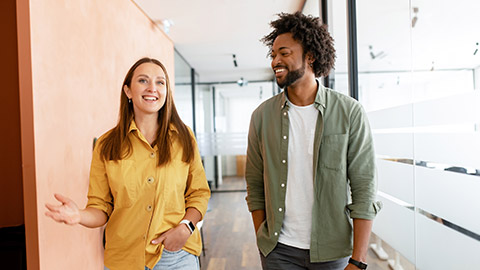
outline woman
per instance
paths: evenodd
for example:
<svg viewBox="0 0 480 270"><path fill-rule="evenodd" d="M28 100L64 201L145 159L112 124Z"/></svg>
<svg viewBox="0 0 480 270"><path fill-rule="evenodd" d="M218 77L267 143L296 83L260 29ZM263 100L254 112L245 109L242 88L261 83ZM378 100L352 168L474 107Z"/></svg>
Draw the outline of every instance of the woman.
<svg viewBox="0 0 480 270"><path fill-rule="evenodd" d="M72 225L79 224L91 228L99 227L106 224L105 269L117 270L126 269L199 269L198 257L201 251L201 237L195 225L205 214L210 193L196 143L193 134L181 120L175 108L166 68L157 60L143 57L131 67L125 78L122 89L119 121L115 127L100 137L94 149L91 167L87 207L80 210L73 201L56 193L55 198L63 204L59 205L47 204L47 215L56 221Z"/></svg>

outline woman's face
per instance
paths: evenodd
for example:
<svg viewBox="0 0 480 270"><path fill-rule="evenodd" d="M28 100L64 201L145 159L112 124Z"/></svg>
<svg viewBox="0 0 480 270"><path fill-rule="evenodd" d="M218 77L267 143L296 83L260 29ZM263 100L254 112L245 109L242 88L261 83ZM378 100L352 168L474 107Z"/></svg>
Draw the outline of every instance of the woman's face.
<svg viewBox="0 0 480 270"><path fill-rule="evenodd" d="M161 67L153 63L143 63L137 67L133 74L133 75L130 87L125 85L124 88L125 93L132 102L135 116L155 114L158 115L158 111L162 108L165 103L167 91L166 80L165 74Z"/></svg>

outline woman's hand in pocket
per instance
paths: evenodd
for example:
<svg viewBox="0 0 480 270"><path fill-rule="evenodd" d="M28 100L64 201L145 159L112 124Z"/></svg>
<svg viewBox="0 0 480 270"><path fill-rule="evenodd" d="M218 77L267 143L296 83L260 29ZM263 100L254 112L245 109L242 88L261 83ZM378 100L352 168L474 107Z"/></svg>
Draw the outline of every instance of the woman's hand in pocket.
<svg viewBox="0 0 480 270"><path fill-rule="evenodd" d="M184 246L191 234L186 224L180 224L176 227L171 229L162 234L151 242L153 244L163 244L165 249L169 251L178 251Z"/></svg>

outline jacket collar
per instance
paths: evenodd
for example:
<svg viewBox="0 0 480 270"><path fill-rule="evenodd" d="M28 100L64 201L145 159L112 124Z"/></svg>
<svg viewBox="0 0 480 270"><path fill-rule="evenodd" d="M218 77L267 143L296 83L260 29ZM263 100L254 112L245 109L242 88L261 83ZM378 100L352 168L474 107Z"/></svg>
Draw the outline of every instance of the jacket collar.
<svg viewBox="0 0 480 270"><path fill-rule="evenodd" d="M321 112L323 115L323 113L326 108L326 102L327 98L326 96L327 92L327 88L322 85L320 81L316 79L318 87L317 86L317 91L314 103L315 108ZM285 90L282 92L281 101L281 109L287 108L288 110L288 105L287 94Z"/></svg>

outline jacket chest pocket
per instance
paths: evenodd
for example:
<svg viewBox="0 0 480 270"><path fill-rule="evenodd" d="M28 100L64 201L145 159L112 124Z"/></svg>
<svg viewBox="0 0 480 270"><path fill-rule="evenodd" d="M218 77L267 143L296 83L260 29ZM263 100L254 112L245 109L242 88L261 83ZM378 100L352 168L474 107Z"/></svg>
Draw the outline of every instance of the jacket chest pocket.
<svg viewBox="0 0 480 270"><path fill-rule="evenodd" d="M346 167L346 163L348 146L348 134L336 134L334 135L327 135L322 138L321 147L320 146L319 164L324 168L340 171L345 171Z"/></svg>
<svg viewBox="0 0 480 270"><path fill-rule="evenodd" d="M137 177L135 164L133 160L122 160L120 161L108 161L106 168L110 189L112 193L114 200L114 207L123 208L127 207L131 207L135 201L137 196L137 191L138 181Z"/></svg>

